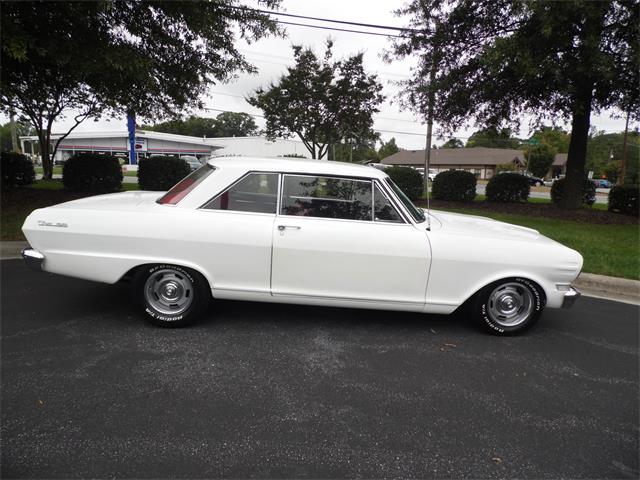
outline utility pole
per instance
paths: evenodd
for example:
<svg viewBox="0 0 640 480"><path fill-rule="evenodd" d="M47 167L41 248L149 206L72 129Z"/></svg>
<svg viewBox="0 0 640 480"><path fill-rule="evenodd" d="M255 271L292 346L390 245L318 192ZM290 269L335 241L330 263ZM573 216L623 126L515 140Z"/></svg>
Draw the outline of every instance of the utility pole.
<svg viewBox="0 0 640 480"><path fill-rule="evenodd" d="M623 185L625 180L626 170L627 155L628 137L628 129L630 113L630 107L627 112L623 142L623 155L621 169L620 174L618 178L617 185Z"/></svg>
<svg viewBox="0 0 640 480"><path fill-rule="evenodd" d="M427 128L425 152L423 188L424 195L428 198L428 193L429 171L431 155L433 120L435 97L435 90L433 86L435 79L437 64L434 58L433 59L429 77L429 86L430 90L428 95L427 120Z"/></svg>

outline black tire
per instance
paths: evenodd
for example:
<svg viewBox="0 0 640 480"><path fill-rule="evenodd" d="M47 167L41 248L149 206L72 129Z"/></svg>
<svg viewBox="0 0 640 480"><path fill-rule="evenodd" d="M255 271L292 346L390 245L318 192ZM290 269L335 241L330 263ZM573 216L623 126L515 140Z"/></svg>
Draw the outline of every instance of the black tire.
<svg viewBox="0 0 640 480"><path fill-rule="evenodd" d="M156 264L143 266L136 272L133 282L133 293L137 302L141 307L147 321L154 325L167 328L175 328L187 326L197 319L208 307L212 298L209 285L205 278L197 271L184 267L167 264Z"/></svg>
<svg viewBox="0 0 640 480"><path fill-rule="evenodd" d="M480 290L472 303L472 312L475 318L492 334L505 336L518 334L527 330L537 323L543 311L546 302L546 298L542 289L535 283L527 279L519 277L513 277L494 282Z"/></svg>

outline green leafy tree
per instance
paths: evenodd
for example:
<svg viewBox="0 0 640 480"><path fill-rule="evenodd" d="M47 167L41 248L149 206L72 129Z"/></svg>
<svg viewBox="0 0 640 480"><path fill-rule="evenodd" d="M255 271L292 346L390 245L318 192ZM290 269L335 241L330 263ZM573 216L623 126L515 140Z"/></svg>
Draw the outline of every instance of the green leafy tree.
<svg viewBox="0 0 640 480"><path fill-rule="evenodd" d="M383 101L382 88L376 76L367 74L363 66L363 54L358 54L336 62L332 58L332 42L328 40L322 60L310 49L294 45L295 66L288 68L287 74L281 77L278 82L257 90L253 96L247 99L250 104L263 110L266 121L266 133L269 138L299 136L313 158L322 158L328 150L330 145L345 142L364 142L375 139L373 135L373 115L379 111L378 106Z"/></svg>
<svg viewBox="0 0 640 480"><path fill-rule="evenodd" d="M243 112L239 113L233 112L223 112L216 117L215 130L215 137L232 137L253 136L259 133L258 127L255 122L252 116Z"/></svg>
<svg viewBox="0 0 640 480"><path fill-rule="evenodd" d="M547 144L542 143L535 146L525 152L525 157L527 161L527 170L537 177L544 178L551 167L555 158L556 150Z"/></svg>
<svg viewBox="0 0 640 480"><path fill-rule="evenodd" d="M381 160L400 151L400 150L396 144L396 140L392 137L388 142L383 142L378 151L378 160Z"/></svg>
<svg viewBox="0 0 640 480"><path fill-rule="evenodd" d="M0 151L12 151L13 149L11 134L11 127L10 122L5 123L7 124L1 125L0 123ZM24 122L16 122L16 130L17 136L33 135L33 129L28 123Z"/></svg>
<svg viewBox="0 0 640 480"><path fill-rule="evenodd" d="M567 153L569 149L570 135L565 131L558 127L544 126L534 132L531 138L536 140L541 144L547 145L556 151L556 153Z"/></svg>
<svg viewBox="0 0 640 480"><path fill-rule="evenodd" d="M236 39L241 38L250 42L278 31L275 22L258 10L239 6L238 0L221 0L213 2L142 2L134 0L80 2L3 2L1 12L1 41L0 106L6 110L14 109L33 125L40 139L42 153L45 178L51 178L52 164L49 148L53 124L71 109L79 112L67 134L88 117L95 117L106 111L116 116L125 113L150 118L174 117L186 109L202 106L201 98L210 83L228 80L235 71L256 71L236 49ZM280 0L262 0L259 4L272 8L278 6Z"/></svg>
<svg viewBox="0 0 640 480"><path fill-rule="evenodd" d="M499 129L495 127L487 127L473 133L467 141L466 146L467 148L478 147L493 148L514 149L519 148L521 141L512 137L511 129L505 128Z"/></svg>
<svg viewBox="0 0 640 480"><path fill-rule="evenodd" d="M413 77L404 83L405 101L426 117L431 104L434 119L449 129L457 128L472 119L482 125L517 125L521 114L529 114L540 121L549 117L571 119L571 136L568 153L566 185L561 204L564 208L579 208L582 203L582 181L584 174L591 112L614 106L636 118L640 109L640 41L640 11L637 0L538 2L523 2L519 0L411 0L397 13L411 17L408 31L395 43L391 54L397 59L418 54L419 62ZM429 96L435 96L437 101L429 102Z"/></svg>
<svg viewBox="0 0 640 480"><path fill-rule="evenodd" d="M355 140L356 141L334 145L329 150L329 160L358 163L372 162L376 162L379 160L378 153L375 148L375 140L370 140L362 142ZM372 136L375 137L376 133L372 133Z"/></svg>
<svg viewBox="0 0 640 480"><path fill-rule="evenodd" d="M460 140L456 138L451 138L440 147L441 148L445 149L460 148L464 148L464 143Z"/></svg>

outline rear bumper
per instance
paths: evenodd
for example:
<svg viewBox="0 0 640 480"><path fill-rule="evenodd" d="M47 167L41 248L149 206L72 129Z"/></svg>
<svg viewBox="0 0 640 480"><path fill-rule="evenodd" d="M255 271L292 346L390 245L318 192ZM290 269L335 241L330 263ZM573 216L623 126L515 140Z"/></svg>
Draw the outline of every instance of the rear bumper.
<svg viewBox="0 0 640 480"><path fill-rule="evenodd" d="M42 265L45 258L43 254L36 250L31 248L26 249L22 250L22 256L28 266L34 270L38 271L42 271Z"/></svg>
<svg viewBox="0 0 640 480"><path fill-rule="evenodd" d="M573 287L570 287L569 289L564 295L563 299L562 308L568 308L572 307L575 302L581 295L580 291L579 291Z"/></svg>

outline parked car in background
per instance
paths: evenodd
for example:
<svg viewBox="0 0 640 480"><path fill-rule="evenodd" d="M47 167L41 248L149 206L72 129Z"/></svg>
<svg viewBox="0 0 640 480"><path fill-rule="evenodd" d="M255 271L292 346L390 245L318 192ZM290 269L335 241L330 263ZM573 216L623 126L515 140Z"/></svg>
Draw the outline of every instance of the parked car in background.
<svg viewBox="0 0 640 480"><path fill-rule="evenodd" d="M527 177L529 181L530 186L544 186L545 184L544 180L541 178L534 176L532 173L528 172L524 172L523 175Z"/></svg>
<svg viewBox="0 0 640 480"><path fill-rule="evenodd" d="M605 179L592 179L593 183L595 184L596 188L608 188L606 189L612 188L613 185L609 180Z"/></svg>
<svg viewBox="0 0 640 480"><path fill-rule="evenodd" d="M182 156L181 159L185 160L188 164L192 172L196 170L201 167L202 167L203 164L194 156Z"/></svg>
<svg viewBox="0 0 640 480"><path fill-rule="evenodd" d="M223 299L395 310L447 315L463 307L492 333L506 335L521 332L535 324L545 308L569 307L581 294L570 285L579 276L583 261L580 254L530 229L480 217L418 209L383 171L359 165L327 161L233 157L212 159L166 192L127 192L84 198L31 212L22 229L31 246L22 253L28 265L39 270L107 283L129 280L144 316L155 325L167 327L184 326L202 314L212 300Z"/></svg>

